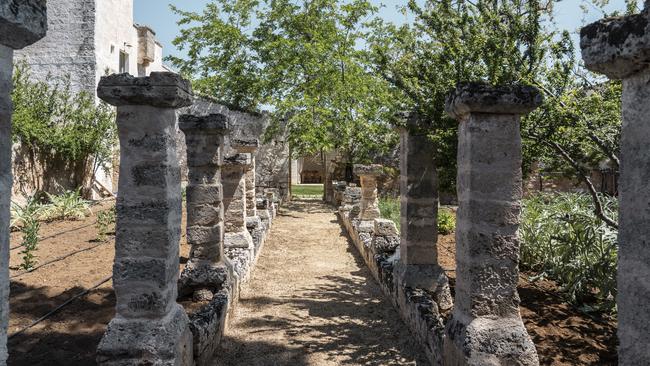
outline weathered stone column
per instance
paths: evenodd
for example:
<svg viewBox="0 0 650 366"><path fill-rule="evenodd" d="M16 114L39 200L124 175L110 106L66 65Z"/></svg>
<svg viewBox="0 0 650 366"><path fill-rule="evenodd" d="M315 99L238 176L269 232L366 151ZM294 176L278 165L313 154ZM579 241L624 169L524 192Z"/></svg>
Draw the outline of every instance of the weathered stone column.
<svg viewBox="0 0 650 366"><path fill-rule="evenodd" d="M246 153L251 155L251 163L245 167L245 178L246 192L245 196L246 202L246 216L248 217L257 216L255 199L256 197L255 191L256 187L255 162L255 154L259 147L259 140L255 139L236 139L231 141L231 146L239 153Z"/></svg>
<svg viewBox="0 0 650 366"><path fill-rule="evenodd" d="M101 365L192 365L192 336L185 311L176 301L179 266L179 245L181 226L181 184L176 142L176 108L191 105L191 84L174 73L152 73L150 77L136 78L127 74L102 77L98 89L98 97L117 107L117 122L120 145L119 191L116 206L117 214L115 256L113 271L113 285L116 296L116 316L111 320L97 351L97 362Z"/></svg>
<svg viewBox="0 0 650 366"><path fill-rule="evenodd" d="M224 244L225 252L230 261L237 276L242 280L246 279L250 265L254 255L254 245L252 237L246 227L246 184L245 173L251 163L252 158L250 153L239 153L225 158L224 165L222 169L222 176L225 232Z"/></svg>
<svg viewBox="0 0 650 366"><path fill-rule="evenodd" d="M354 165L354 174L359 176L361 181L361 186L360 219L363 221L371 221L380 217L380 212L378 206L377 176L381 175L382 171L382 165L358 165Z"/></svg>
<svg viewBox="0 0 650 366"><path fill-rule="evenodd" d="M205 116L181 115L179 121L179 128L185 133L188 172L187 201L187 240L191 248L188 261L179 279L179 289L181 296L192 294L195 301L211 300L213 295L222 289L229 279L229 271L223 259L223 243L224 239L221 170L223 159L224 134L228 131L229 125L227 117L221 114L212 114Z"/></svg>
<svg viewBox="0 0 650 366"><path fill-rule="evenodd" d="M438 186L435 159L436 154L434 145L427 137L428 127L415 113L406 118L406 126L401 130L400 163L401 218L400 260L396 267L396 271L400 284L406 287L426 289L434 294L434 298L440 310L446 310L452 308L452 300L447 277L444 271L438 264L437 245Z"/></svg>
<svg viewBox="0 0 650 366"><path fill-rule="evenodd" d="M504 87L493 87L481 84L466 84L459 87L448 97L446 111L459 121L458 170L457 188L459 202L456 237L456 284L453 314L447 325L443 359L445 365L539 365L535 348L523 324L519 310L518 282L519 242L517 232L520 220L522 188L520 116L537 108L542 102L541 94L534 88L522 86Z"/></svg>
<svg viewBox="0 0 650 366"><path fill-rule="evenodd" d="M35 42L44 37L47 29L46 8L45 1L31 0L14 0L0 2L0 365L5 365L8 355L6 343L9 314L9 293L10 289L9 268L9 241L10 207L12 192L12 160L11 117L13 109L11 95L13 84L12 80L13 68L13 49L21 49Z"/></svg>
<svg viewBox="0 0 650 366"><path fill-rule="evenodd" d="M623 123L621 144L619 194L620 212L619 216L617 294L619 347L618 352L619 364L625 366L648 364L650 357L650 283L650 179L650 85L650 1L646 1L644 12L640 14L617 18L605 19L587 26L581 30L582 55L587 69L604 74L610 78L623 80L622 110Z"/></svg>

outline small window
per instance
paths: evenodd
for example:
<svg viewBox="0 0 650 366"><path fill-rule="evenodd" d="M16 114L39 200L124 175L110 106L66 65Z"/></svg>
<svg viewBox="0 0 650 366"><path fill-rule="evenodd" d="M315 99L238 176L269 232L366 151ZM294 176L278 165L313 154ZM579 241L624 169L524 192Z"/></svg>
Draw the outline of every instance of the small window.
<svg viewBox="0 0 650 366"><path fill-rule="evenodd" d="M111 44L110 47L110 53L113 54L114 54L115 50L115 45Z"/></svg>
<svg viewBox="0 0 650 366"><path fill-rule="evenodd" d="M119 73L128 73L129 71L129 54L123 51L120 51L119 64Z"/></svg>

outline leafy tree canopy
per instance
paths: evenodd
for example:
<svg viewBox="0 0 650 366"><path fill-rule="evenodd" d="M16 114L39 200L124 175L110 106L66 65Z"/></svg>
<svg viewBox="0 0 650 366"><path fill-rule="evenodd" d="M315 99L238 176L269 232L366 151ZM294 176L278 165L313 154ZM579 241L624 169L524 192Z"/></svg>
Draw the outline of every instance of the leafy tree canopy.
<svg viewBox="0 0 650 366"><path fill-rule="evenodd" d="M340 1L336 0L297 1L293 0L214 0L200 13L185 12L173 6L173 9L181 18L179 24L185 27L173 43L189 53L186 59L172 57L168 58L182 73L193 79L195 88L237 108L250 109L269 108L276 120L287 119L290 143L297 153L312 153L322 149L340 148L357 161L369 161L372 155L396 145L396 137L388 121L395 112L396 94L392 85L374 74L367 64L364 49L367 28L364 23L375 15L377 7L365 0Z"/></svg>

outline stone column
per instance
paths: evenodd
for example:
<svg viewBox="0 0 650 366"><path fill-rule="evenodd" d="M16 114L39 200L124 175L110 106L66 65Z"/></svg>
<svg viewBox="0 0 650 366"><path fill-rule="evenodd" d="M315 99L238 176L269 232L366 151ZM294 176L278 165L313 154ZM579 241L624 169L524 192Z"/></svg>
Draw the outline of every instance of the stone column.
<svg viewBox="0 0 650 366"><path fill-rule="evenodd" d="M188 261L180 277L179 288L181 297L192 294L195 301L203 301L212 299L213 295L222 289L229 279L229 271L223 259L223 239L224 241L221 171L224 137L229 127L228 118L222 114L212 114L205 116L181 115L179 121L179 127L185 135L188 173L187 200L187 240L191 248Z"/></svg>
<svg viewBox="0 0 650 366"><path fill-rule="evenodd" d="M245 194L246 204L246 216L249 217L257 216L255 199L256 197L255 191L256 187L255 162L255 154L259 147L259 140L255 139L236 139L231 141L231 146L239 153L247 153L251 155L251 163L245 167L245 180L246 190Z"/></svg>
<svg viewBox="0 0 650 366"><path fill-rule="evenodd" d="M445 365L539 365L535 348L523 324L519 310L518 282L519 242L517 232L520 220L522 188L520 116L537 108L543 100L536 88L522 86L504 87L493 87L481 84L465 84L457 88L447 99L446 111L459 121L458 170L457 186L459 203L457 215L456 248L456 283L453 314L447 325L443 359Z"/></svg>
<svg viewBox="0 0 650 366"><path fill-rule="evenodd" d="M29 0L15 0L0 2L0 365L5 365L8 355L6 344L9 315L9 293L10 289L9 268L9 240L10 208L12 192L12 158L11 117L13 108L11 94L13 85L12 81L13 67L13 49L21 49L35 42L44 37L47 29L46 6L45 1Z"/></svg>
<svg viewBox="0 0 650 366"><path fill-rule="evenodd" d="M434 298L440 310L446 310L452 307L452 300L447 277L443 269L438 265L437 244L438 186L435 159L435 148L432 142L427 136L429 131L426 124L414 113L406 119L406 126L401 130L400 163L401 218L400 260L396 267L397 276L401 285L406 287L426 289L434 294Z"/></svg>
<svg viewBox="0 0 650 366"><path fill-rule="evenodd" d="M249 267L254 255L254 245L252 237L247 229L246 222L246 185L245 172L251 164L252 158L250 153L239 153L225 158L222 173L225 234L224 243L225 252L229 259L237 276L243 281L247 276Z"/></svg>
<svg viewBox="0 0 650 366"><path fill-rule="evenodd" d="M622 113L623 118L620 160L619 200L620 208L619 216L617 293L619 347L618 352L618 362L622 366L647 364L650 359L650 287L650 198L650 104L650 2L646 0L645 9L641 14L605 19L587 26L581 30L581 41L582 55L587 69L607 75L611 79L623 80Z"/></svg>
<svg viewBox="0 0 650 366"><path fill-rule="evenodd" d="M256 199L256 175L255 162L256 164L255 154L259 147L259 140L255 139L238 139L231 141L232 147L239 153L247 153L251 155L251 164L245 167L245 183L246 215L246 226L253 239L255 254L257 254L263 243L264 239L264 232L261 219L258 215Z"/></svg>
<svg viewBox="0 0 650 366"><path fill-rule="evenodd" d="M116 316L111 320L97 350L97 362L101 365L192 365L192 336L185 311L176 301L179 266L179 245L181 226L181 184L176 142L176 109L191 104L191 87L188 81L173 73L152 73L150 77L136 78L127 74L102 77L97 91L100 98L117 107L117 123L120 145L119 191L116 204L117 218L113 285L116 296Z"/></svg>
<svg viewBox="0 0 650 366"><path fill-rule="evenodd" d="M354 174L360 177L361 182L361 186L360 219L363 221L371 221L377 218L380 218L380 212L378 206L377 176L381 175L382 171L382 165L354 165Z"/></svg>

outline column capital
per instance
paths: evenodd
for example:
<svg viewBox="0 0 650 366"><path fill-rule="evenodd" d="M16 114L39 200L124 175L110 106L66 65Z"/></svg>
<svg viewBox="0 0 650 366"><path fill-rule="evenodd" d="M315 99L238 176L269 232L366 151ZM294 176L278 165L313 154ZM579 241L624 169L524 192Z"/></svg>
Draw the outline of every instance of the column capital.
<svg viewBox="0 0 650 366"><path fill-rule="evenodd" d="M237 167L235 166L244 167L249 167L252 163L252 155L249 153L239 153L226 157L224 160L225 166L230 167Z"/></svg>
<svg viewBox="0 0 650 366"><path fill-rule="evenodd" d="M383 166L378 164L365 165L359 164L355 164L353 168L353 171L355 175L362 176L370 176L375 177L381 175L383 170Z"/></svg>
<svg viewBox="0 0 650 366"><path fill-rule="evenodd" d="M168 72L153 72L149 77L135 77L129 74L115 74L101 78L97 91L99 98L110 104L115 106L134 105L147 105L162 108L177 108L189 106L193 103L192 98L192 91L190 82L177 74Z"/></svg>
<svg viewBox="0 0 650 366"><path fill-rule="evenodd" d="M543 97L537 88L530 86L521 85L501 86L494 86L482 83L462 83L446 97L445 111L452 117L456 119L460 119L465 115L472 113L507 114L523 115L529 113L541 105L543 101Z"/></svg>
<svg viewBox="0 0 650 366"><path fill-rule="evenodd" d="M211 114L202 116L198 116L189 114L184 114L179 117L179 129L187 134L192 133L212 135L224 135L229 132L230 126L230 120L225 114Z"/></svg>
<svg viewBox="0 0 650 366"><path fill-rule="evenodd" d="M589 70L603 74L613 79L623 79L643 70L650 64L650 6L650 2L646 2L646 9L640 14L636 14L623 17L605 18L583 27L580 33L581 39L580 44L585 65Z"/></svg>
<svg viewBox="0 0 650 366"><path fill-rule="evenodd" d="M231 139L231 145L233 149L240 153L255 153L259 147L260 144L258 139Z"/></svg>
<svg viewBox="0 0 650 366"><path fill-rule="evenodd" d="M396 114L396 118L400 121L398 126L397 126L396 130L401 133L407 132L411 135L428 135L432 129L432 125L430 121L423 119L419 112L413 111L401 111Z"/></svg>
<svg viewBox="0 0 650 366"><path fill-rule="evenodd" d="M0 3L0 43L8 47L15 49L21 49L32 44L46 36L47 27L47 21L46 0L5 0Z"/></svg>

